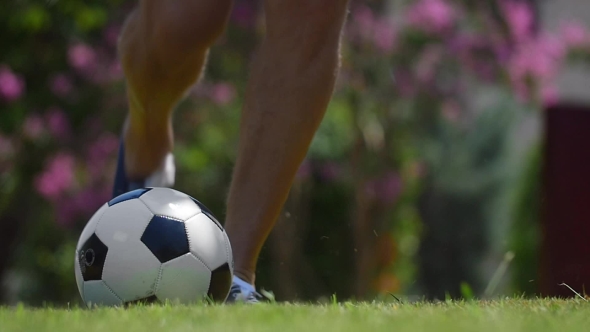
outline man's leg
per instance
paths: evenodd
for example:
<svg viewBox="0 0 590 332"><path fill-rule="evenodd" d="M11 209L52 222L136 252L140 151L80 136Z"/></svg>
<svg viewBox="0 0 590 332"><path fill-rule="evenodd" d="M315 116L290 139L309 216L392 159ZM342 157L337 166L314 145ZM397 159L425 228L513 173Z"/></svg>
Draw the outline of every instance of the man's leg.
<svg viewBox="0 0 590 332"><path fill-rule="evenodd" d="M129 112L125 123L119 163L114 191L114 196L133 188L129 188L128 181L141 183L164 167L164 159L171 152L173 143L172 120L172 111L188 89L199 77L205 62L208 50L224 29L231 9L231 0L140 0L138 8L130 15L122 32L119 43L119 52L127 83L127 92L129 104Z"/></svg>
<svg viewBox="0 0 590 332"><path fill-rule="evenodd" d="M287 197L295 175L306 154L312 139L323 117L332 94L339 64L339 53L340 37L347 10L347 0L265 0L265 9L267 34L253 63L242 116L238 155L228 198L228 208L225 226L233 248L236 276L250 284L254 283L257 259L262 246L273 226Z"/></svg>

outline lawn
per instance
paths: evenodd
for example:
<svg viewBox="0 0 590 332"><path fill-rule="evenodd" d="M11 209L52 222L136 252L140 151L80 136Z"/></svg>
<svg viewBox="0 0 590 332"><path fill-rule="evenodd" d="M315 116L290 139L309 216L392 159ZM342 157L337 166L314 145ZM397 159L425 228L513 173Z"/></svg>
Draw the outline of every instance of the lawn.
<svg viewBox="0 0 590 332"><path fill-rule="evenodd" d="M437 304L418 303L410 304L345 303L325 305L275 304L225 306L221 305L185 307L156 305L138 306L126 309L35 309L22 306L10 308L0 308L0 332L22 331L85 331L117 332L190 331L302 331L306 332L315 331L454 331L529 331L536 332L557 331L561 332L574 331L590 331L590 304L581 299L565 300L529 300L508 299L497 301L448 302Z"/></svg>

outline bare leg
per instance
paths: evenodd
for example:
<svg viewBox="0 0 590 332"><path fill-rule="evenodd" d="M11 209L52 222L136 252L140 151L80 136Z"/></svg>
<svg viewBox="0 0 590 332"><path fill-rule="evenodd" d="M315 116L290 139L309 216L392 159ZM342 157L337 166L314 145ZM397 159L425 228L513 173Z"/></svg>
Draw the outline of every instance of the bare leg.
<svg viewBox="0 0 590 332"><path fill-rule="evenodd" d="M287 197L297 170L306 154L312 139L323 117L332 94L339 63L339 50L341 30L346 16L347 0L265 0L267 35L253 64L242 116L239 150L228 199L228 208L225 226L233 247L236 275L245 281L254 284L257 259L262 246L273 226Z"/></svg>
<svg viewBox="0 0 590 332"><path fill-rule="evenodd" d="M173 109L188 89L199 77L210 46L224 30L231 8L231 0L140 0L138 8L129 17L123 30L119 44L119 51L128 86L129 111L124 128L125 158L127 174L132 179L141 179L148 176L159 167L166 154L171 151L173 143L171 117Z"/></svg>

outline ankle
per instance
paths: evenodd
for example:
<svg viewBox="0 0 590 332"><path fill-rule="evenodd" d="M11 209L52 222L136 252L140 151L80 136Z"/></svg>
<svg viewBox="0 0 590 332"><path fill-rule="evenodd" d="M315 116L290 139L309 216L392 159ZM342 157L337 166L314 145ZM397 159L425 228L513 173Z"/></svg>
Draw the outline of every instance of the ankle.
<svg viewBox="0 0 590 332"><path fill-rule="evenodd" d="M125 148L125 166L128 177L132 180L143 180L166 167L172 149L170 143L164 135L158 135L154 133L155 137L163 137L163 139L149 139L140 135L126 131L123 136Z"/></svg>

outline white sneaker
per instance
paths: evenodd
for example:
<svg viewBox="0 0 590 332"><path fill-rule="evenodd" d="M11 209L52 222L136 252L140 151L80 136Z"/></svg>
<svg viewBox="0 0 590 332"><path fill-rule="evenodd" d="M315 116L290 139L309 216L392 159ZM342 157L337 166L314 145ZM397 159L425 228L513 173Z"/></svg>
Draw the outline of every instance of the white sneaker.
<svg viewBox="0 0 590 332"><path fill-rule="evenodd" d="M226 300L226 303L242 303L253 304L261 302L264 297L260 293L256 292L254 286L244 281L238 277L234 276L229 294Z"/></svg>

